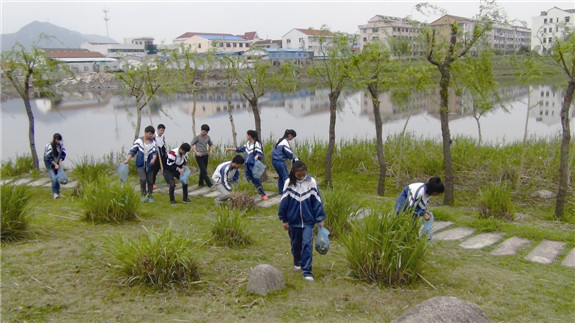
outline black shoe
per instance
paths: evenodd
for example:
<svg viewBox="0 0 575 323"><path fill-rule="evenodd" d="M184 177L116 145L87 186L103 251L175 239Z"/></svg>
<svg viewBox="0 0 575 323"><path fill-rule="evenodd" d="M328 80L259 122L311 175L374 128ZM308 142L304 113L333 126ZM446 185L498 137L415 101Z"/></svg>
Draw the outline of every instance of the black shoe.
<svg viewBox="0 0 575 323"><path fill-rule="evenodd" d="M176 205L177 204L176 201L170 201L172 205Z"/></svg>
<svg viewBox="0 0 575 323"><path fill-rule="evenodd" d="M192 202L191 201L189 198L185 198L184 200L183 198L183 202L188 203Z"/></svg>

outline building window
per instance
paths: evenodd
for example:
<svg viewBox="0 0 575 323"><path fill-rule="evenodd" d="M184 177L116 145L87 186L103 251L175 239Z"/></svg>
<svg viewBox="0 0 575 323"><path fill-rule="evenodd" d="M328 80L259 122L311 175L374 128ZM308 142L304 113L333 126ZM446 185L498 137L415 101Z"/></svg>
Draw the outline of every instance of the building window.
<svg viewBox="0 0 575 323"><path fill-rule="evenodd" d="M231 47L231 43L226 43L226 47L229 48Z"/></svg>
<svg viewBox="0 0 575 323"><path fill-rule="evenodd" d="M378 28L374 28L372 29L374 33L377 33L378 32Z"/></svg>
<svg viewBox="0 0 575 323"><path fill-rule="evenodd" d="M239 47L242 48L243 47L243 43L239 43Z"/></svg>
<svg viewBox="0 0 575 323"><path fill-rule="evenodd" d="M565 17L565 22L570 22L570 17L568 16Z"/></svg>
<svg viewBox="0 0 575 323"><path fill-rule="evenodd" d="M201 44L202 43L198 44L198 49L201 49Z"/></svg>
<svg viewBox="0 0 575 323"><path fill-rule="evenodd" d="M547 22L547 18L544 19L544 24L548 23Z"/></svg>

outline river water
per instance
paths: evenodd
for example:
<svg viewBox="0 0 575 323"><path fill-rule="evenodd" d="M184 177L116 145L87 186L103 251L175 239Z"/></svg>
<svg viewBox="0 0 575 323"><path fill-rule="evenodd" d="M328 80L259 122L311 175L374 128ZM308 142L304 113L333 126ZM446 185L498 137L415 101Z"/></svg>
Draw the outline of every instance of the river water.
<svg viewBox="0 0 575 323"><path fill-rule="evenodd" d="M100 158L112 152L127 152L133 143L136 107L133 98L103 93L68 93L60 105L54 106L44 100L34 100L33 106L38 154L42 156L44 147L51 139L54 132L62 133L68 153L68 158L73 163L85 156ZM547 85L526 87L516 86L501 89L505 102L480 118L483 144L503 144L522 141L527 129L527 138L552 139L561 134L560 113L563 90ZM260 99L262 127L262 138L278 140L286 128L296 129L298 135L294 141L295 145L305 140L328 140L329 112L328 90L323 89L317 90L306 89L289 93L270 92ZM408 103L396 104L386 92L379 97L384 123L384 137L401 133L404 129L417 137L441 140L441 130L438 109L438 91L414 94ZM166 124L165 136L169 147L174 148L193 139L193 99L187 95L176 95L169 98L162 98L143 111L141 134L146 125ZM375 136L373 109L369 96L361 91L350 91L342 94L339 100L339 108L336 126L336 140L371 139ZM224 92L210 91L199 94L196 101L195 130L199 131L200 125L206 123L211 127L210 135L217 148L232 144L231 126ZM10 99L2 103L2 162L29 153L28 120L21 99ZM478 139L477 125L470 110L469 98L454 98L450 110L450 128L452 137L464 136ZM253 117L248 102L235 92L232 99L233 117L240 144L244 142L246 130L255 129ZM575 107L570 112L572 129L575 129Z"/></svg>

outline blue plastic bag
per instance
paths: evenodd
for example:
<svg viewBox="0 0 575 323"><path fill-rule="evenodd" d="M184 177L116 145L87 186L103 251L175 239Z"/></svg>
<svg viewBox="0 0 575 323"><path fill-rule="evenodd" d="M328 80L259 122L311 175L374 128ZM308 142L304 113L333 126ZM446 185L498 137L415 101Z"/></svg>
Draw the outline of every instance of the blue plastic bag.
<svg viewBox="0 0 575 323"><path fill-rule="evenodd" d="M118 168L118 174L120 178L121 182L126 182L129 174L129 168L128 164L121 163Z"/></svg>
<svg viewBox="0 0 575 323"><path fill-rule="evenodd" d="M315 248L317 252L323 255L327 254L327 253L329 249L329 236L330 232L324 227L319 225L316 240Z"/></svg>
<svg viewBox="0 0 575 323"><path fill-rule="evenodd" d="M184 167L184 173L180 175L179 180L183 185L188 185L189 183L189 177L191 173L190 169L188 167Z"/></svg>
<svg viewBox="0 0 575 323"><path fill-rule="evenodd" d="M59 183L62 184L66 184L68 183L68 179L63 169L59 169L57 175L56 173L56 177Z"/></svg>
<svg viewBox="0 0 575 323"><path fill-rule="evenodd" d="M260 179L266 168L266 165L260 161L256 159L252 172L253 177L257 179Z"/></svg>

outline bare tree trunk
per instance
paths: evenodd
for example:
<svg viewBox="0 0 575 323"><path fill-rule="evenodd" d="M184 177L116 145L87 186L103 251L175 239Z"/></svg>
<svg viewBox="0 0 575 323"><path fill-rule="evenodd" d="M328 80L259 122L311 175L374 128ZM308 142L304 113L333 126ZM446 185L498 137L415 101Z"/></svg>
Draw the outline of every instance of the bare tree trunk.
<svg viewBox="0 0 575 323"><path fill-rule="evenodd" d="M480 122L479 119L481 118L474 116L474 118L476 122L478 130L478 142L477 147L479 148L481 145L482 139L482 135Z"/></svg>
<svg viewBox="0 0 575 323"><path fill-rule="evenodd" d="M196 111L196 107L197 99L195 93L192 93L193 98L193 102L192 119L192 129L193 135L192 137L196 135L196 129L195 125L196 125L195 115Z"/></svg>
<svg viewBox="0 0 575 323"><path fill-rule="evenodd" d="M137 106L137 111L135 132L134 141L139 137L139 133L141 126L142 109L146 106L144 105L140 106Z"/></svg>
<svg viewBox="0 0 575 323"><path fill-rule="evenodd" d="M556 202L555 211L555 217L558 219L562 219L564 215L564 209L567 198L569 186L570 170L568 165L569 163L569 155L571 135L570 133L569 114L569 110L572 103L575 90L575 80L571 79L567 88L561 110L562 137L560 158L559 181L559 185Z"/></svg>
<svg viewBox="0 0 575 323"><path fill-rule="evenodd" d="M441 75L440 86L440 115L443 146L443 152L445 172L445 178L444 183L445 187L444 200L444 205L453 205L454 201L454 172L452 164L451 150L450 149L451 142L449 125L448 108L448 89L450 81L450 69L449 65L442 65L440 68Z"/></svg>
<svg viewBox="0 0 575 323"><path fill-rule="evenodd" d="M258 105L258 99L259 98L255 97L249 100L253 115L254 116L255 130L258 134L259 139L260 141L262 140L261 131L261 120L260 113Z"/></svg>
<svg viewBox="0 0 575 323"><path fill-rule="evenodd" d="M377 155L379 167L379 174L377 191L377 195L384 196L385 192L386 168L386 164L383 152L383 137L382 130L383 124L380 112L380 102L378 99L377 83L369 84L368 88L372 98L374 118L375 122L376 137Z"/></svg>
<svg viewBox="0 0 575 323"><path fill-rule="evenodd" d="M328 145L326 154L325 169L325 177L327 185L330 187L332 186L332 160L334 151L335 143L335 130L336 120L337 104L337 100L340 94L340 90L337 89L329 94L330 108L329 136Z"/></svg>
<svg viewBox="0 0 575 323"><path fill-rule="evenodd" d="M29 92L25 91L23 99L29 123L29 134L28 132L29 140L30 150L33 162L33 167L39 171L39 160L35 145L35 127L34 116L32 110L30 101Z"/></svg>
<svg viewBox="0 0 575 323"><path fill-rule="evenodd" d="M228 88L227 95L228 113L231 126L231 127L233 142L234 147L238 147L237 139L237 135L234 122L232 110L231 97L231 91L229 87Z"/></svg>

